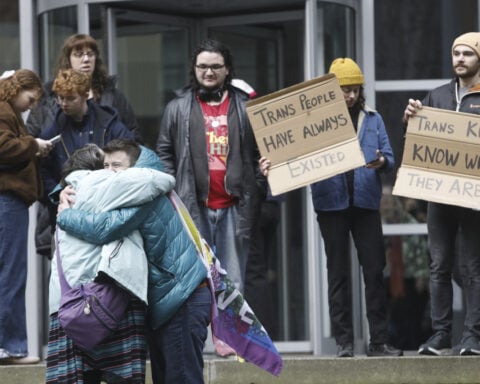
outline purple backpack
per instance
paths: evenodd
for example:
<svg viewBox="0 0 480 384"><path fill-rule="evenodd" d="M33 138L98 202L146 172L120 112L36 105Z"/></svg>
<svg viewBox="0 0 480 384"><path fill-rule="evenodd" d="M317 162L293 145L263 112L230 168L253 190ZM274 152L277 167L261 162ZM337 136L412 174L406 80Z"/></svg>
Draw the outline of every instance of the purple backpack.
<svg viewBox="0 0 480 384"><path fill-rule="evenodd" d="M58 239L58 227L56 233L56 250L57 266L61 290L61 300L58 315L59 322L65 333L82 350L89 351L102 342L116 330L124 317L130 300L130 294L118 285L111 279L106 276L105 281L94 281L71 288L66 279L62 269Z"/></svg>

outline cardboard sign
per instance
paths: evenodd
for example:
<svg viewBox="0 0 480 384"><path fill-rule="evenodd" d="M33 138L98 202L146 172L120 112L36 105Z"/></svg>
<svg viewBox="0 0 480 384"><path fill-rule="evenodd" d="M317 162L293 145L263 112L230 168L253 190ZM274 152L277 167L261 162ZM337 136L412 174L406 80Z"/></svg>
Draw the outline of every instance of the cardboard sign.
<svg viewBox="0 0 480 384"><path fill-rule="evenodd" d="M415 116L409 119L402 164L398 172L394 187L393 194L464 207L480 209L480 115L463 113L427 107L423 107Z"/></svg>
<svg viewBox="0 0 480 384"><path fill-rule="evenodd" d="M273 195L277 195L364 165L365 161L340 87L335 75L331 74L286 88L271 94L248 102L247 111L261 155L270 159L272 165L269 171L268 180Z"/></svg>

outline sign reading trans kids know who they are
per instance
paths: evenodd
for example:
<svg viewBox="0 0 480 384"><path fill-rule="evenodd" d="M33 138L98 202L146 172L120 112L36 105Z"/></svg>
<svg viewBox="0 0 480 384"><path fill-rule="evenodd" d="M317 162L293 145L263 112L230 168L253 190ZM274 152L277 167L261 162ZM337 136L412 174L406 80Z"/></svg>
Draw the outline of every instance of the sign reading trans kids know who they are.
<svg viewBox="0 0 480 384"><path fill-rule="evenodd" d="M298 84L248 102L247 111L261 155L267 157L271 162L268 178L269 185L273 195L277 195L364 165L365 160L348 112L344 97L335 75L331 74Z"/></svg>
<svg viewBox="0 0 480 384"><path fill-rule="evenodd" d="M393 194L425 200L470 208L480 209L480 116L476 115L426 107L422 107L414 117L410 118L408 124L402 164L398 172Z"/></svg>

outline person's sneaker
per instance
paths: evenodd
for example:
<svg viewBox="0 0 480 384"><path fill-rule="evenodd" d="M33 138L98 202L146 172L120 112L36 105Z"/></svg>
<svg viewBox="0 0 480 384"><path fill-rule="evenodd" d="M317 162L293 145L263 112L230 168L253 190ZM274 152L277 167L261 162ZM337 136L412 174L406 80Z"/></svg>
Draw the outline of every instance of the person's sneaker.
<svg viewBox="0 0 480 384"><path fill-rule="evenodd" d="M392 346L388 344L382 343L379 344L375 343L370 343L367 350L366 355L370 357L390 357L403 356L403 351Z"/></svg>
<svg viewBox="0 0 480 384"><path fill-rule="evenodd" d="M473 355L480 355L480 343L478 339L474 336L470 336L463 340L462 340L460 348L460 355L464 356Z"/></svg>
<svg viewBox="0 0 480 384"><path fill-rule="evenodd" d="M447 333L443 332L437 332L429 338L426 342L419 347L418 354L425 355L432 355L437 356L444 355L446 351L452 347L451 342L451 335Z"/></svg>
<svg viewBox="0 0 480 384"><path fill-rule="evenodd" d="M5 365L22 365L37 364L40 362L40 358L35 356L26 356L24 357L11 357L3 359L0 359L0 364Z"/></svg>
<svg viewBox="0 0 480 384"><path fill-rule="evenodd" d="M353 351L353 347L352 343L345 343L347 344L338 345L337 348L337 357L343 358L344 357L353 357L354 355Z"/></svg>

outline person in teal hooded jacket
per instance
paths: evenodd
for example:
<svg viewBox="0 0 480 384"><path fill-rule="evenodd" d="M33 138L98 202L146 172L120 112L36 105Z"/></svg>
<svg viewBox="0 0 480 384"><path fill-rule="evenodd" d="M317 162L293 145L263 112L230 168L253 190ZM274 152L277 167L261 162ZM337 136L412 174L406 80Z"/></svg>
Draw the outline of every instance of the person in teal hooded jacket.
<svg viewBox="0 0 480 384"><path fill-rule="evenodd" d="M60 228L73 235L94 244L104 244L123 237L138 228L143 238L145 251L149 264L147 328L152 368L153 383L203 383L203 350L210 318L211 293L206 283L207 269L198 255L196 248L168 197L160 196L152 202L136 208L128 208L93 214L78 209L65 209L58 215L57 222ZM131 147L139 147L131 140L113 140L104 149L106 166L126 166L145 167L162 170L162 164L155 152L143 147L137 160L130 153ZM129 164L124 163L127 157Z"/></svg>

